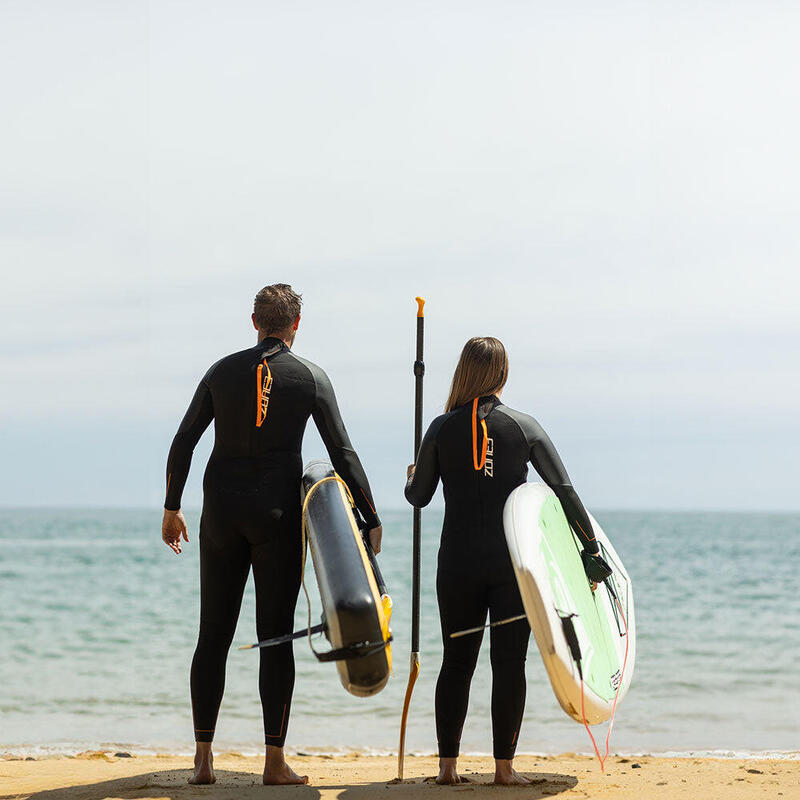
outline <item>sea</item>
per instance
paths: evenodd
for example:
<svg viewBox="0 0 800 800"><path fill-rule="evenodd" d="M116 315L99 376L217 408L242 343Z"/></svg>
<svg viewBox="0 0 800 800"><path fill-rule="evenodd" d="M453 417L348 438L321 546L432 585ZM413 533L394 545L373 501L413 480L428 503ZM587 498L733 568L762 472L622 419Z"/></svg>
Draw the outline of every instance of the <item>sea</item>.
<svg viewBox="0 0 800 800"><path fill-rule="evenodd" d="M92 750L185 754L193 751L188 673L199 626L198 512L187 513L191 540L177 557L160 540L160 510L0 510L0 753L36 756ZM800 514L608 511L594 513L624 561L633 581L637 627L637 662L630 692L618 709L610 747L614 753L800 757ZM385 690L370 698L354 698L342 688L334 665L316 662L305 640L296 642L297 681L286 749L292 753L396 753L410 647L411 513L400 510L383 514L384 544L379 560L393 599L394 672ZM263 751L256 650L239 651L236 645L255 641L254 592L250 579L228 664L226 690L217 729L216 750L255 754ZM434 688L442 656L434 577L442 514L434 509L423 514L421 668L410 711L407 752L435 754ZM557 704L533 639L527 657L527 703L518 753L592 752L585 729L566 716ZM491 754L490 698L491 682L487 635L473 682L461 750L474 754ZM304 627L308 608L301 594L296 613L296 628ZM310 572L313 622L319 621L321 609Z"/></svg>

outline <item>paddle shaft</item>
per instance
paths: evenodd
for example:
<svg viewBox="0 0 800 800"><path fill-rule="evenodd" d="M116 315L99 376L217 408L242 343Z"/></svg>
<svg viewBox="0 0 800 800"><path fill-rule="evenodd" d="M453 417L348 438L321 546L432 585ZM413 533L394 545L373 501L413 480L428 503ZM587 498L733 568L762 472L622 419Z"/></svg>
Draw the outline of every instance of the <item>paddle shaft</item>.
<svg viewBox="0 0 800 800"><path fill-rule="evenodd" d="M488 628L493 628L526 619L526 614L522 614L518 615L488 624L458 631L450 634L450 638L459 638L468 635L481 632Z"/></svg>
<svg viewBox="0 0 800 800"><path fill-rule="evenodd" d="M419 653L420 599L421 530L421 509L414 507L413 512L412 576L412 626L411 649L413 653ZM416 359L414 364L415 386L414 462L416 462L422 439L422 429L423 381L425 369L423 358L424 346L424 317L420 314L417 318L416 341Z"/></svg>
<svg viewBox="0 0 800 800"><path fill-rule="evenodd" d="M402 781L403 777L406 728L412 693L419 673L420 581L421 541L421 510L415 507L413 511L412 562L412 624L410 668L401 720L398 756L398 779ZM415 463L422 439L422 412L424 365L423 357L424 345L424 318L423 313L424 299L417 297L418 306L416 336L416 357L413 369L415 377L414 461Z"/></svg>
<svg viewBox="0 0 800 800"><path fill-rule="evenodd" d="M292 641L309 635L313 635L325 631L325 624L321 623L310 628L304 628L295 632L250 644L241 646L237 649L242 650L261 648L274 646Z"/></svg>

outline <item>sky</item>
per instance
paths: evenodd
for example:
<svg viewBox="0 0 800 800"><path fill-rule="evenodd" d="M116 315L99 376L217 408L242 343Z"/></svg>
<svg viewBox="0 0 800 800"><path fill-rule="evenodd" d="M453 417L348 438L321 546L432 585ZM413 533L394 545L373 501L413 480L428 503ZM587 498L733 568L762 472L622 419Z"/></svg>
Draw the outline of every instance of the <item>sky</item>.
<svg viewBox="0 0 800 800"><path fill-rule="evenodd" d="M326 368L381 508L402 508L405 467L412 459L415 295L427 297L425 422L440 414L460 348L470 335L498 335L510 351L511 373L503 400L537 417L553 440L588 508L785 510L800 509L797 487L800 220L800 66L796 54L800 7L790 2L375 2L30 2L5 0L0 7L0 258L3 290L0 294L0 506L161 506L168 444L201 375L218 357L256 343L249 316L255 291L268 283L289 282L305 297L296 351ZM183 505L199 507L203 466L211 447L211 431L198 446ZM308 430L305 459L324 454L318 435Z"/></svg>

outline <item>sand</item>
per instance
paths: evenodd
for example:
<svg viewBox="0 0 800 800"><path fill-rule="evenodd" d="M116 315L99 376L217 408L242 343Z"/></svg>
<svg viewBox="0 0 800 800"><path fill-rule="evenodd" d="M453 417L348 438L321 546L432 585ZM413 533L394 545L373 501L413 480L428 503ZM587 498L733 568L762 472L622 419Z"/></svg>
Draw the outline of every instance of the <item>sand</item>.
<svg viewBox="0 0 800 800"><path fill-rule="evenodd" d="M522 797L534 800L545 797L654 800L680 798L696 800L755 800L764 799L800 800L800 761L776 760L730 760L699 758L610 757L604 775L595 760L571 754L547 757L519 756L514 765L535 783L525 789L489 786L493 776L491 758L463 757L460 761L461 774L473 782L455 787L438 787L428 779L436 774L437 760L433 757L407 757L404 784L389 784L396 773L395 758L351 755L334 757L318 756L293 757L290 762L295 769L311 778L309 787L264 787L261 783L262 759L225 753L216 757L217 782L214 786L192 787L185 782L191 773L191 758L166 756L117 757L112 754L86 753L73 757L49 757L31 761L7 757L0 761L0 800L103 800L107 798L139 798L143 800L176 800L186 798L210 798L225 800L271 797L298 800L380 798L404 800L458 796L468 800L483 798Z"/></svg>

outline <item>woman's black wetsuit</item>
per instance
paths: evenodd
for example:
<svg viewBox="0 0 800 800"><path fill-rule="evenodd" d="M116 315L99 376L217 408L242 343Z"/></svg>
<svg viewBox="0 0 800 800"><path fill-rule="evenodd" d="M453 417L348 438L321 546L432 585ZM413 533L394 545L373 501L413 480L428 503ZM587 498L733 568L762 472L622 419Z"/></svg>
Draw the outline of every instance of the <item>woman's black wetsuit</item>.
<svg viewBox="0 0 800 800"><path fill-rule="evenodd" d="M551 441L534 418L504 406L496 396L490 396L465 404L435 419L425 434L417 457L416 469L404 492L408 501L419 508L429 504L441 477L445 502L445 515L438 560L437 591L445 655L436 688L436 723L440 757L458 757L461 732L467 711L469 688L483 636L477 634L451 639L451 632L484 625L488 609L492 622L524 613L505 539L502 520L503 506L512 490L526 481L529 461L558 497L568 519L590 553L598 552L588 516ZM514 755L525 705L525 662L530 630L526 620L491 629L493 757L510 760Z"/></svg>
<svg viewBox="0 0 800 800"><path fill-rule="evenodd" d="M165 509L179 509L193 449L210 422L215 420L215 444L204 475L204 501L200 525L201 601L200 631L191 669L191 690L196 741L212 741L224 687L226 658L235 630L247 576L252 564L256 593L257 636L261 640L291 632L300 581L301 551L300 515L301 444L309 416L314 418L335 469L349 486L356 505L370 528L380 525L365 473L345 431L331 383L321 368L295 355L281 340L269 337L255 347L227 356L211 367L201 382L173 441L168 459ZM260 650L260 687L266 744L284 746L294 682L294 661L291 643Z"/></svg>

